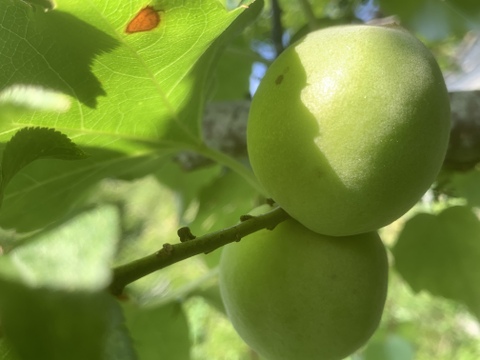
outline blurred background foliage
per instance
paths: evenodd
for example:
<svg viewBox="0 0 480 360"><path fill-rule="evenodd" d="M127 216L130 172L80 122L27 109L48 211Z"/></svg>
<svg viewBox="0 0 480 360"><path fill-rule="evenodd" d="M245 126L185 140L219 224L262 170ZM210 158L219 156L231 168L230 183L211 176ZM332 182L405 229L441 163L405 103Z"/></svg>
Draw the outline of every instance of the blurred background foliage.
<svg viewBox="0 0 480 360"><path fill-rule="evenodd" d="M416 34L434 53L443 69L452 97L452 138L444 168L437 181L416 207L396 222L380 231L389 251L392 267L388 299L380 328L367 345L350 359L355 360L425 360L480 360L480 249L480 232L477 227L480 202L480 173L477 165L480 160L480 100L477 92L480 88L480 56L475 56L480 48L480 2L464 0L268 0L259 18L227 46L218 64L202 131L206 142L243 162L247 161L243 140L248 102L267 67L284 48L310 31L332 25L367 22L386 23L397 21ZM264 200L239 174L190 153L182 152L174 157L161 160L155 173L133 181L106 179L93 188L83 201L91 205L112 204L118 209L121 227L121 245L116 256L116 265L122 264L154 252L164 244L176 242L176 229L187 224L195 235L199 235L218 230L236 223L239 217ZM236 334L226 317L217 287L217 267L220 249L209 254L196 256L150 275L130 285L122 304L131 336L136 344L140 359L203 360L255 360L260 359ZM5 252L19 241L15 233L4 231L0 241ZM426 276L424 283L415 283L415 274L426 267L441 279ZM415 242L420 233L431 240L427 248L420 244L418 248L400 245ZM459 224L457 230L448 228L439 234L431 229L438 224ZM417 264L409 257L413 250L426 255ZM239 5L239 0L224 0L225 6L231 9ZM6 358L5 344L0 339L0 354ZM162 339L161 353L157 352L159 339ZM461 243L449 250L448 243Z"/></svg>

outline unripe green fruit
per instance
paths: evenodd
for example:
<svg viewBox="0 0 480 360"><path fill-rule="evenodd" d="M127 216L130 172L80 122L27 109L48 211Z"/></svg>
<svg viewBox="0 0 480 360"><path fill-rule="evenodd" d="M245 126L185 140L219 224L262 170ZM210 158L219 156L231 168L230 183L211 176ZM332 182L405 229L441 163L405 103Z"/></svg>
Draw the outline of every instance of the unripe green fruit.
<svg viewBox="0 0 480 360"><path fill-rule="evenodd" d="M292 219L279 224L273 231L267 230L258 231L236 243L225 246L222 253L220 265L220 290L227 313L234 327L247 344L268 360L331 360L342 359L355 351L369 339L377 327L383 310L387 289L388 264L385 249L376 232L346 237L329 237L312 232Z"/></svg>
<svg viewBox="0 0 480 360"><path fill-rule="evenodd" d="M361 25L352 25L324 29L314 32L285 50L269 68L252 101L247 130L247 142L250 161L255 174L269 195L293 217L315 232L337 236L355 234L375 230L390 223L403 214L417 202L435 179L443 162L447 146L450 127L449 98L441 72L429 50L411 34L398 28Z"/></svg>

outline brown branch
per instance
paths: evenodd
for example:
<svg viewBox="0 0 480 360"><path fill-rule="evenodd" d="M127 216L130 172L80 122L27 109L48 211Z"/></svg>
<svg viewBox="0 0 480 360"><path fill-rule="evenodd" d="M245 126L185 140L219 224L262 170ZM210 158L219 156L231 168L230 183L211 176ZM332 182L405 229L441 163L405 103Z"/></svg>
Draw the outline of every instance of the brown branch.
<svg viewBox="0 0 480 360"><path fill-rule="evenodd" d="M289 215L282 209L278 207L266 213L258 216L252 216L242 217L242 222L234 226L225 229L172 245L167 243L158 251L145 257L117 267L113 269L113 278L108 290L113 294L117 296L121 295L125 287L129 284L149 274L173 264L198 254L211 252L229 243L237 241L250 234L262 229L272 229L280 223L288 219Z"/></svg>
<svg viewBox="0 0 480 360"><path fill-rule="evenodd" d="M281 15L282 11L278 0L272 0L271 4L272 8L272 40L274 44L276 52L277 58L284 49L283 44L283 28L281 19Z"/></svg>

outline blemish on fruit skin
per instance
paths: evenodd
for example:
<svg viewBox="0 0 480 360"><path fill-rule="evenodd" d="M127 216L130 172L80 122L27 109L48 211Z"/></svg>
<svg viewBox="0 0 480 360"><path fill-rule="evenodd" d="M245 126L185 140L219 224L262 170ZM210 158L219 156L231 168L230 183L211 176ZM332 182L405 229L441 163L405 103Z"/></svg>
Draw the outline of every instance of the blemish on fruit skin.
<svg viewBox="0 0 480 360"><path fill-rule="evenodd" d="M280 85L282 83L284 76L282 75L280 75L276 78L275 83L276 85Z"/></svg>
<svg viewBox="0 0 480 360"><path fill-rule="evenodd" d="M150 31L156 28L160 23L160 16L159 12L151 6L146 6L138 12L136 16L129 22L125 30L126 33L129 34L140 32Z"/></svg>

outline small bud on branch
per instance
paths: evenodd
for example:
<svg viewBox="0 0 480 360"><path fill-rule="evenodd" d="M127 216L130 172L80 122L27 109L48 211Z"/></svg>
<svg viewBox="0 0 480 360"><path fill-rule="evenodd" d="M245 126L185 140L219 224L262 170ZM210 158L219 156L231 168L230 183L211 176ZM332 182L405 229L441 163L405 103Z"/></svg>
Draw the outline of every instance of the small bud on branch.
<svg viewBox="0 0 480 360"><path fill-rule="evenodd" d="M178 232L181 242L173 245L167 243L158 251L145 257L117 267L113 269L113 278L108 290L114 295L119 296L127 285L149 274L173 264L198 254L211 252L229 243L237 241L246 236L262 229L272 229L280 223L288 219L289 215L282 208L278 207L266 213L258 216L241 217L243 221L238 224L222 230L196 237L193 236L188 228L181 228ZM193 238L187 239L190 234Z"/></svg>

